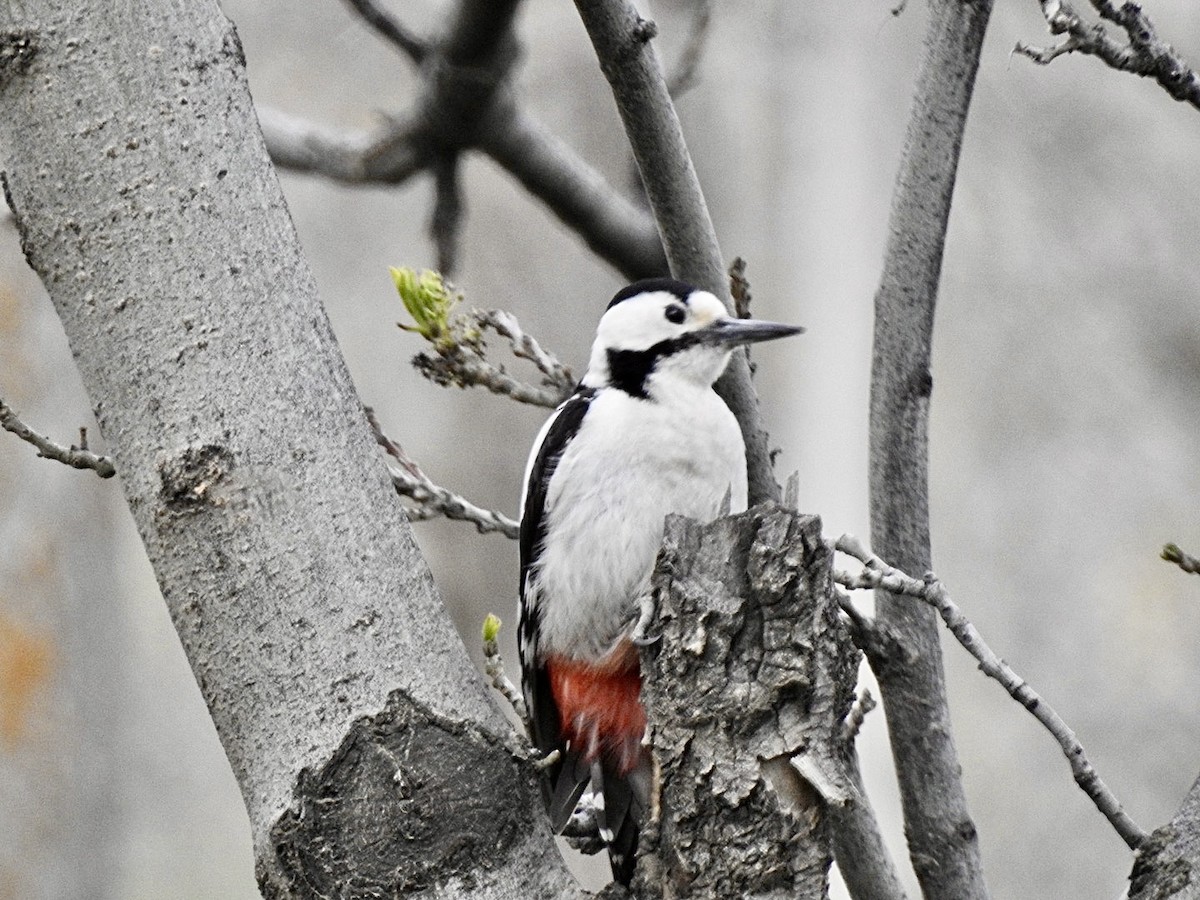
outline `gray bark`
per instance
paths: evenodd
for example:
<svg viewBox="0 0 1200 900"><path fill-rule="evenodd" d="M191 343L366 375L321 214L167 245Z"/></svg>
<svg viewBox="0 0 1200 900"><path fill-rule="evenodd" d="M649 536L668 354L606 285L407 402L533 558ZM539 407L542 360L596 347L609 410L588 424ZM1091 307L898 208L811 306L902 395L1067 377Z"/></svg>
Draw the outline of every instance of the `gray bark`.
<svg viewBox="0 0 1200 900"><path fill-rule="evenodd" d="M254 120L237 35L212 2L156 7L46 0L0 5L0 138L4 143L5 188L27 259L47 287L63 326L175 625L242 791L251 822L261 888L270 897L313 896L333 886L360 896L426 889L441 896L558 897L573 891L547 830L534 782L440 603L380 459L309 273Z"/></svg>
<svg viewBox="0 0 1200 900"><path fill-rule="evenodd" d="M991 4L990 0L939 0L930 4L930 19L889 224L890 235L880 287L876 296L870 419L870 502L874 551L894 565L914 574L931 570L928 501L928 415L931 390L930 357L933 321L943 250L961 143ZM900 786L911 860L927 899L964 900L986 896L976 831L966 805L948 711L936 613L921 604L880 592L877 598L878 621L905 645L912 659L871 659L880 684Z"/></svg>
<svg viewBox="0 0 1200 900"><path fill-rule="evenodd" d="M642 19L628 0L575 0L613 94L660 233L672 275L721 297L730 311L734 311L724 262L709 212L652 41L656 30L652 23ZM780 488L773 475L769 439L765 429L746 353L736 352L716 388L740 423L746 447L750 504L780 499Z"/></svg>
<svg viewBox="0 0 1200 900"><path fill-rule="evenodd" d="M1129 900L1195 900L1200 897L1200 777L1193 784L1179 810L1168 824L1154 831L1138 849L1130 878Z"/></svg>
<svg viewBox="0 0 1200 900"><path fill-rule="evenodd" d="M825 898L831 853L823 799L790 762L794 756L804 755L806 771L827 773L830 783L844 784L845 751L840 742L840 725L852 701L858 658L839 619L830 579L832 554L821 540L819 519L769 505L706 525L670 517L654 580L660 604L661 641L644 651L644 699L650 724L649 734L661 785L661 806L643 834L635 886L643 897Z"/></svg>

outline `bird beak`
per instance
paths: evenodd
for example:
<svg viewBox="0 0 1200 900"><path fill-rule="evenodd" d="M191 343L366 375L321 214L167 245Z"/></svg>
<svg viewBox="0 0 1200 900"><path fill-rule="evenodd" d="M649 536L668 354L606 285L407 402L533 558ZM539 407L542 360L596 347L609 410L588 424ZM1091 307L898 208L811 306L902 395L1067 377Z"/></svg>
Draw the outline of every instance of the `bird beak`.
<svg viewBox="0 0 1200 900"><path fill-rule="evenodd" d="M701 342L715 345L736 346L766 341L802 333L806 330L802 327L760 320L722 317L694 333Z"/></svg>

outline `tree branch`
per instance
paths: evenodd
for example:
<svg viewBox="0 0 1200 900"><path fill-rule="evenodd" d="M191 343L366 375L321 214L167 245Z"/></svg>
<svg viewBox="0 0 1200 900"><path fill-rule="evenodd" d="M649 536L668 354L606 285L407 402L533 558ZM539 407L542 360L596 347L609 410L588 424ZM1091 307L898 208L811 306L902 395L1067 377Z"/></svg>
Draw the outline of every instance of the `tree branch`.
<svg viewBox="0 0 1200 900"><path fill-rule="evenodd" d="M1118 6L1109 0L1091 0L1092 5L1104 20L1114 23L1126 33L1128 43L1123 44L1111 38L1102 22L1086 23L1066 0L1038 0L1051 34L1067 36L1060 44L1047 48L1037 48L1018 41L1013 51L1045 66L1061 55L1077 52L1097 57L1111 68L1153 79L1174 99L1200 109L1200 77L1182 58L1173 47L1160 39L1154 26L1136 2L1126 2Z"/></svg>
<svg viewBox="0 0 1200 900"><path fill-rule="evenodd" d="M641 18L629 0L575 0L601 66L610 85L660 232L672 275L713 293L733 312L725 266L715 232L652 41L657 26ZM779 499L781 491L773 475L768 436L765 429L745 352L736 352L716 388L739 422L746 445L750 504Z"/></svg>
<svg viewBox="0 0 1200 900"><path fill-rule="evenodd" d="M397 184L433 165L449 151L481 150L511 174L596 253L632 280L665 273L667 265L653 221L612 187L579 156L518 106L506 78L516 55L510 24L517 3L509 0L502 4L463 0L450 28L435 49L419 51L437 62L426 65L427 81L413 113L371 132L341 132L266 108L259 109L260 124L273 160L278 166L351 183ZM372 25L387 32L389 19L367 0L348 0Z"/></svg>
<svg viewBox="0 0 1200 900"><path fill-rule="evenodd" d="M430 51L428 43L415 36L399 22L385 12L372 0L345 0L368 25L395 46L413 62L419 64L424 61Z"/></svg>
<svg viewBox="0 0 1200 900"><path fill-rule="evenodd" d="M81 429L81 446L65 447L34 431L26 425L4 401L0 398L0 427L34 446L38 451L38 456L57 461L77 469L92 469L102 478L111 478L116 472L110 457L97 455L86 448L86 429Z"/></svg>
<svg viewBox="0 0 1200 900"><path fill-rule="evenodd" d="M431 158L423 144L419 125L407 121L390 124L373 132L334 129L261 105L257 110L259 125L273 162L280 168L321 175L328 178L355 184L374 183L399 184L423 170Z"/></svg>
<svg viewBox="0 0 1200 900"><path fill-rule="evenodd" d="M538 121L512 103L507 105L507 113L496 117L479 136L478 148L508 172L566 226L577 234L599 256L631 280L666 274L668 265L654 220L604 180L602 175Z"/></svg>
<svg viewBox="0 0 1200 900"><path fill-rule="evenodd" d="M383 432L372 408L364 407L365 414L378 444L398 463L398 467L389 466L389 473L397 493L414 501L417 505L416 515L409 518L429 519L439 515L449 519L474 523L480 533L499 532L514 541L519 535L519 523L503 514L478 507L460 496L434 483L407 454L402 447Z"/></svg>
<svg viewBox="0 0 1200 900"><path fill-rule="evenodd" d="M932 326L946 232L957 166L984 35L991 9L991 0L933 0L892 206L884 268L876 297L870 407L870 503L873 543L881 554L910 570L926 571L931 567L928 504L928 423ZM967 808L946 697L936 616L928 609L882 593L877 596L877 621L909 649L912 663L891 666L868 654L879 683L901 792L910 857L927 900L976 900L987 896L976 830Z"/></svg>
<svg viewBox="0 0 1200 900"><path fill-rule="evenodd" d="M950 597L943 584L930 572L922 582L889 565L851 536L845 534L834 543L835 549L852 557L864 565L857 574L834 569L833 581L851 590L864 589L879 590L920 600L938 613L958 642L978 661L983 672L1001 684L1009 694L1038 720L1057 741L1069 763L1075 780L1131 849L1137 849L1146 839L1146 832L1129 817L1091 764L1074 732L1038 693L989 647L976 629Z"/></svg>

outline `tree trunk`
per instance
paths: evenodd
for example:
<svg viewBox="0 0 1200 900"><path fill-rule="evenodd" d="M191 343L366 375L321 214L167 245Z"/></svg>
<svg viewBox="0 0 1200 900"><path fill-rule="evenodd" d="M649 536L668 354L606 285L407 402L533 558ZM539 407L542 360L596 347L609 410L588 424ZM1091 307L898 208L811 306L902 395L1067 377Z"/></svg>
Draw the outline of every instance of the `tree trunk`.
<svg viewBox="0 0 1200 900"><path fill-rule="evenodd" d="M844 783L845 747L840 743L841 723L851 703L859 658L839 620L830 577L832 554L821 539L819 519L769 504L705 525L671 516L655 577L663 638L644 652L646 678L642 694L651 725L649 735L661 784L661 804L643 836L636 886L643 897L750 898L825 898L831 857L830 838L821 797L799 773L825 772L831 783ZM791 760L804 757L800 770Z"/></svg>
<svg viewBox="0 0 1200 900"><path fill-rule="evenodd" d="M426 888L443 896L568 897L573 889L548 833L533 780L440 603L391 485L319 301L253 117L238 38L213 1L163 6L43 0L6 4L0 17L0 133L5 143L5 188L27 259L50 291L174 622L241 789L252 824L260 886L268 897L328 895L333 889L363 896Z"/></svg>

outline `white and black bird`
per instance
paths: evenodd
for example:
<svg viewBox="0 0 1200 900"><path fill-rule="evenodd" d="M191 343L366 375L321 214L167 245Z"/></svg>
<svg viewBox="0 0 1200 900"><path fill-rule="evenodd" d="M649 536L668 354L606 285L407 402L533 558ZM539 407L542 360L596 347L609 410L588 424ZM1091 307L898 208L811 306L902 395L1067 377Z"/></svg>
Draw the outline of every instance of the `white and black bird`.
<svg viewBox="0 0 1200 900"><path fill-rule="evenodd" d="M518 642L533 742L544 754L557 749L561 759L546 770L545 792L553 827L561 831L590 781L596 793L615 880L628 884L632 878L639 825L650 797L649 755L642 744L646 718L640 700L639 653L631 638L641 596L646 595L668 513L709 521L720 514L727 494L732 512L746 509L747 481L744 442L736 419L712 388L737 346L797 334L802 328L730 316L715 295L672 279L639 281L616 294L600 321L586 376L540 431L526 468L520 528L520 616Z"/></svg>

